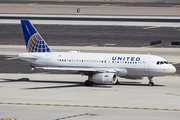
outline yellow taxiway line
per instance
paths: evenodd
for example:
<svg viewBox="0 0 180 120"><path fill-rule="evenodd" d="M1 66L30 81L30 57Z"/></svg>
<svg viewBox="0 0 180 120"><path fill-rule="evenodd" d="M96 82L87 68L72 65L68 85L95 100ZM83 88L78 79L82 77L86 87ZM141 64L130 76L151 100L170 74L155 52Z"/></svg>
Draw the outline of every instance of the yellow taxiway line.
<svg viewBox="0 0 180 120"><path fill-rule="evenodd" d="M34 5L39 3L29 3L31 4L27 4L30 5Z"/></svg>
<svg viewBox="0 0 180 120"><path fill-rule="evenodd" d="M111 4L101 4L103 5L99 5L102 6L107 6Z"/></svg>
<svg viewBox="0 0 180 120"><path fill-rule="evenodd" d="M166 75L167 77L171 77L180 76L180 74L177 74L173 75Z"/></svg>
<svg viewBox="0 0 180 120"><path fill-rule="evenodd" d="M175 64L179 64L179 62L173 62L175 63L170 63L174 65Z"/></svg>
<svg viewBox="0 0 180 120"><path fill-rule="evenodd" d="M106 106L95 106L81 105L68 105L54 104L39 104L25 103L8 103L0 102L0 104L4 104L17 105L30 105L45 106L57 106L72 107L82 107L97 108L106 108L121 109L131 109L146 110L154 110L169 111L180 111L180 109L166 109L152 108L145 108L131 107L120 107Z"/></svg>
<svg viewBox="0 0 180 120"><path fill-rule="evenodd" d="M0 120L17 120L14 118L0 118Z"/></svg>
<svg viewBox="0 0 180 120"><path fill-rule="evenodd" d="M180 7L180 5L174 5L176 6L171 6L174 7Z"/></svg>

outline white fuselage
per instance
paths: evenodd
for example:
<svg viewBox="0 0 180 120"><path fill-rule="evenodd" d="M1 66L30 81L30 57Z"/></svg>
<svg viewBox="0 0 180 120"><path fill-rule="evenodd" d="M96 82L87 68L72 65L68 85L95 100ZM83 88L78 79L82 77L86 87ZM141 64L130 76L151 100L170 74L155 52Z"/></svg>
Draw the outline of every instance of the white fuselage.
<svg viewBox="0 0 180 120"><path fill-rule="evenodd" d="M170 64L168 64L164 58L157 56L152 55L132 54L121 54L101 53L84 53L73 51L71 52L60 52L40 53L23 53L18 55L19 58L24 60L30 62L41 65L57 67L85 68L91 68L111 70L115 70L118 76L143 77L148 76L162 76L167 75L174 74L176 70L174 66Z"/></svg>

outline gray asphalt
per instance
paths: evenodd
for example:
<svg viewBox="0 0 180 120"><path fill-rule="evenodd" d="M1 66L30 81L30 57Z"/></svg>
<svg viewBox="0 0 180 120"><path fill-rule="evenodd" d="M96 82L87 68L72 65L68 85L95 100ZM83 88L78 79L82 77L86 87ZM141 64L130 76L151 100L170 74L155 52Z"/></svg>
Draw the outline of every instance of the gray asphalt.
<svg viewBox="0 0 180 120"><path fill-rule="evenodd" d="M161 27L153 28L146 29L146 27L114 26L86 26L72 25L74 26L68 25L34 25L41 35L44 38L48 45L55 46L102 46L135 47L140 47L149 46L151 41L155 41L159 40L163 41L161 45L155 45L151 47L166 47L173 48L175 47L179 48L179 46L173 46L172 47L171 42L176 41L180 41L180 28ZM25 44L22 30L21 25L13 24L0 24L0 44L3 45L23 45Z"/></svg>
<svg viewBox="0 0 180 120"><path fill-rule="evenodd" d="M99 6L103 4L110 4L112 6L135 6L139 7L137 6L148 7L171 7L179 4L180 3L179 0L166 0L166 2L164 1L158 1L160 0L152 1L153 0L145 1L141 1L143 0L137 1L132 1L134 2L130 1L131 2L118 0L114 1L114 0L113 1L107 0L109 1L104 0L106 1L89 1L91 0L83 1L78 1L74 0L70 1L60 1L62 2L56 1L39 0L33 1L35 0L1 0L1 4L30 4L36 2L37 4L44 5L74 5L91 6Z"/></svg>

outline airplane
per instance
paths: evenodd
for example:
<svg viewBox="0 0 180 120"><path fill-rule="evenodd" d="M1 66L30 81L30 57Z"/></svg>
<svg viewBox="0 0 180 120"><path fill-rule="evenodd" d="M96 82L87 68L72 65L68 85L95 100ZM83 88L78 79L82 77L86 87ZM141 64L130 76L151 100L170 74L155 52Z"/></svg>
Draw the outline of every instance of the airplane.
<svg viewBox="0 0 180 120"><path fill-rule="evenodd" d="M62 52L56 52L49 48L47 44L35 28L30 22L29 20L21 20L21 25L23 30L26 47L28 53L24 53L18 54L18 58L40 66L36 67L31 65L32 69L56 70L63 71L68 72L66 73L80 74L88 76L88 80L84 81L86 86L92 86L93 82L103 84L114 84L118 83L118 77L135 80L139 79L143 79L144 77L148 77L149 81L148 85L153 86L154 84L152 79L153 77L171 75L176 72L176 68L172 65L167 62L167 60L159 56L152 55L148 54L124 54L102 53L88 53L76 51Z"/></svg>

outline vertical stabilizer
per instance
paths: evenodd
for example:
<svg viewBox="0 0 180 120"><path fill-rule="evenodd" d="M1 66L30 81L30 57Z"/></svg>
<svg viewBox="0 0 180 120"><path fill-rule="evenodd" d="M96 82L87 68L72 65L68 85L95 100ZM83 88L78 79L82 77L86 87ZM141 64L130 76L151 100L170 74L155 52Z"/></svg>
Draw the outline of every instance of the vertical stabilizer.
<svg viewBox="0 0 180 120"><path fill-rule="evenodd" d="M21 20L22 30L23 28L24 37L26 45L26 47L28 52L51 52L50 48L48 46L44 40L35 28L29 21L30 20Z"/></svg>

